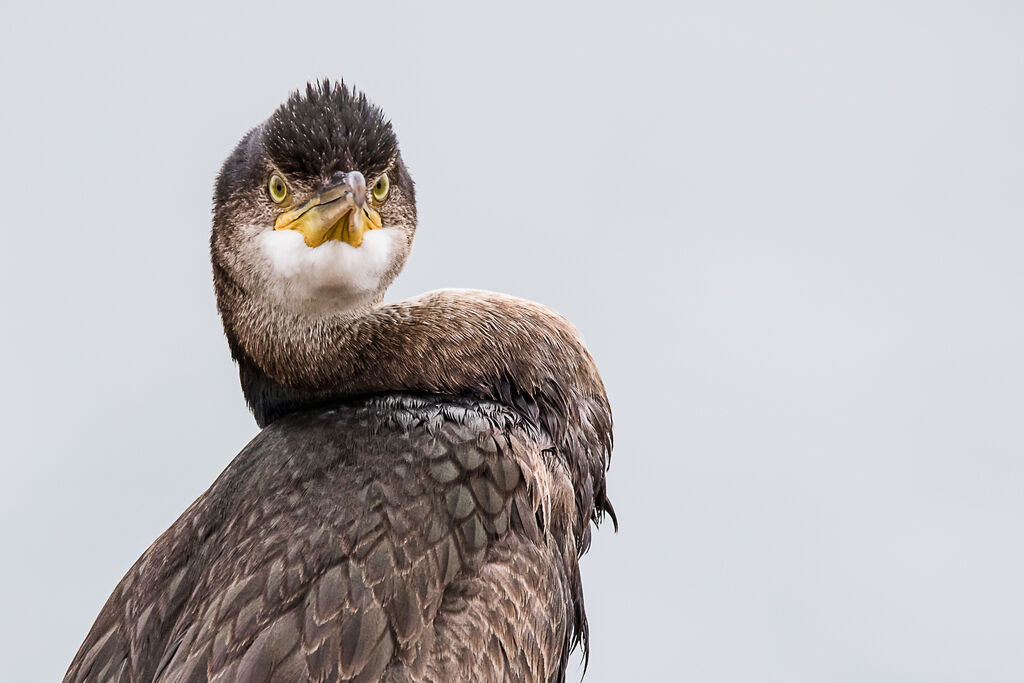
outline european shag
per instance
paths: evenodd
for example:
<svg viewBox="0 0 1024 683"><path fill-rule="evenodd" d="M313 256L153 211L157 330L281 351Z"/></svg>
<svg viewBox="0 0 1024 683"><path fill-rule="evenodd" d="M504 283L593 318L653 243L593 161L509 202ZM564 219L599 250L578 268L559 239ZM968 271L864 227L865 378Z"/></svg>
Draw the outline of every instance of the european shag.
<svg viewBox="0 0 1024 683"><path fill-rule="evenodd" d="M410 253L417 222L414 186L391 125L380 109L353 88L325 80L294 93L267 120L244 135L216 179L211 250L217 304L246 399L262 429L216 480L138 560L110 595L63 681L173 682L430 681L564 681L569 655L579 645L587 655L588 633L578 559L590 547L591 525L611 513L604 477L612 444L612 419L602 380L578 333L567 320L542 305L505 295L475 290L440 290L387 306L381 299Z"/></svg>

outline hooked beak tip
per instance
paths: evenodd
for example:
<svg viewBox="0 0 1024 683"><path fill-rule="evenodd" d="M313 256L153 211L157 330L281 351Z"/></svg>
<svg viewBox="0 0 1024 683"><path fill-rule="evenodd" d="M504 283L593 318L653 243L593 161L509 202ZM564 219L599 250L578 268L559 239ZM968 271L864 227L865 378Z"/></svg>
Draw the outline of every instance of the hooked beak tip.
<svg viewBox="0 0 1024 683"><path fill-rule="evenodd" d="M367 186L365 178L361 172L357 171L351 171L346 176L346 183L352 191L353 195L353 200L358 208L364 208L367 202L366 197Z"/></svg>

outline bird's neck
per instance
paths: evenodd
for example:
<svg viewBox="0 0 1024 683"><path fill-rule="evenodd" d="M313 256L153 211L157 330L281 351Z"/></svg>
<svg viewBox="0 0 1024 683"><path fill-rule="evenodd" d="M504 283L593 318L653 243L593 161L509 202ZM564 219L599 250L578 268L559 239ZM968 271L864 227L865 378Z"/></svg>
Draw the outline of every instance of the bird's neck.
<svg viewBox="0 0 1024 683"><path fill-rule="evenodd" d="M500 294L468 290L441 290L395 304L377 305L360 314L305 320L274 312L265 306L238 306L225 313L225 327L240 369L243 391L261 427L290 412L360 396L387 393L425 393L444 396L469 396L501 402L548 433L579 487L598 489L590 510L599 514L606 502L603 489L604 473L611 447L611 415L605 391L593 361L574 327L561 316L538 304Z"/></svg>
<svg viewBox="0 0 1024 683"><path fill-rule="evenodd" d="M561 316L538 304L501 294L471 290L441 290L394 304L378 304L356 314L303 318L281 313L266 305L234 309L233 319L224 319L234 355L242 365L243 383L255 410L275 392L275 398L299 406L311 402L336 401L363 395L396 392L417 392L445 395L471 395L501 401L508 390L535 398L550 392L562 405L571 401L593 405L596 410L607 410L605 392L595 366L574 327Z"/></svg>

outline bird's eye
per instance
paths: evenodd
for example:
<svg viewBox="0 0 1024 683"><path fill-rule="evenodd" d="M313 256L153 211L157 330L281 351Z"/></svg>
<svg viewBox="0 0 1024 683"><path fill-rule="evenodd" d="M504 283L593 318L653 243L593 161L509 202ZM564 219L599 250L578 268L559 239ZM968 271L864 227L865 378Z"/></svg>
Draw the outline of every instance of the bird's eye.
<svg viewBox="0 0 1024 683"><path fill-rule="evenodd" d="M387 197L390 187L389 179L386 173L380 176L372 189L372 195L374 200L378 202L383 202Z"/></svg>
<svg viewBox="0 0 1024 683"><path fill-rule="evenodd" d="M275 203L281 204L287 198L288 190L286 183L281 175L274 173L271 177L268 184L268 191L271 198Z"/></svg>

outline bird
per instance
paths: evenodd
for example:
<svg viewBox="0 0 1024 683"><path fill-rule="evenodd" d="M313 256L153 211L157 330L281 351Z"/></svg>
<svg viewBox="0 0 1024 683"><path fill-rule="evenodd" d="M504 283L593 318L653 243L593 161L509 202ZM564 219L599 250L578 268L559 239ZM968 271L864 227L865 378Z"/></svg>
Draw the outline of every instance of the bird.
<svg viewBox="0 0 1024 683"><path fill-rule="evenodd" d="M611 406L595 362L573 324L545 306L508 295L471 289L442 289L391 304L383 296L409 257L417 225L415 188L390 119L363 92L341 80L320 79L296 90L264 121L246 133L224 162L215 182L210 250L217 307L245 399L261 430L216 479L140 557L110 595L65 674L64 683L106 682L489 681L564 681L573 651L589 662L589 637L579 560L591 545L592 528L609 518L619 527L605 487L613 442Z"/></svg>

